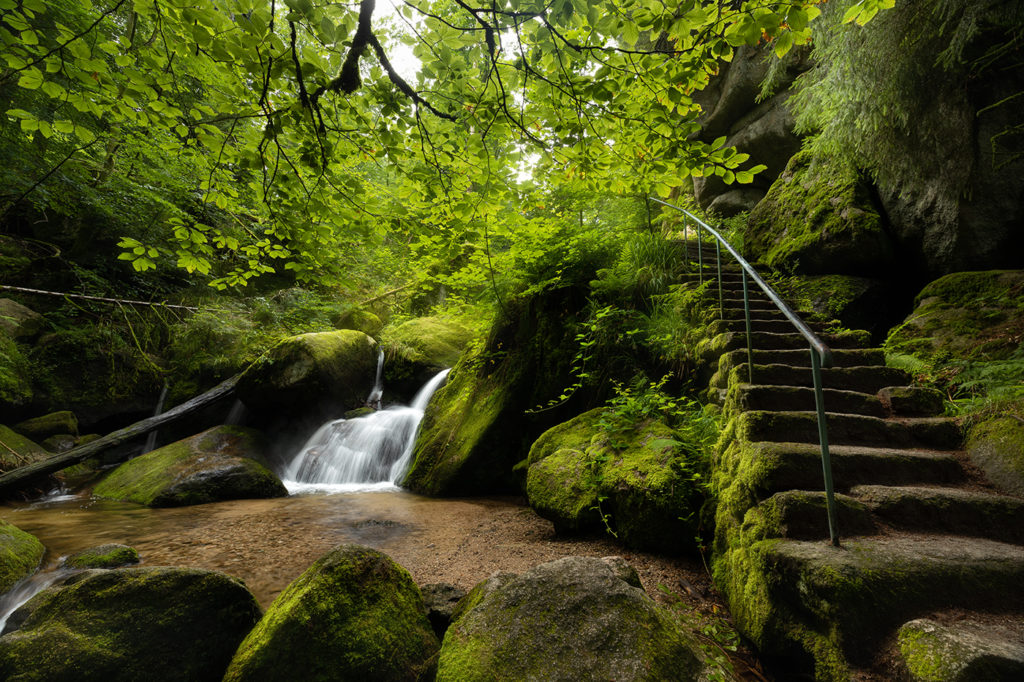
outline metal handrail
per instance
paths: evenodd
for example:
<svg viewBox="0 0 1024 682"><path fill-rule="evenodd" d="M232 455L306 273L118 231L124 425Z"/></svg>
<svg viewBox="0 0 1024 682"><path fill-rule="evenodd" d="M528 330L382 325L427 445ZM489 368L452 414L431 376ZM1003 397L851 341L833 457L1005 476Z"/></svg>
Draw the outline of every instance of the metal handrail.
<svg viewBox="0 0 1024 682"><path fill-rule="evenodd" d="M705 230L715 238L720 317L724 321L724 313L721 270L721 246L725 247L741 267L747 344L748 380L753 384L754 374L751 322L747 276L752 279L808 342L810 346L811 362L822 463L830 537L832 544L839 547L839 540L832 471L829 450L827 424L824 409L821 370L832 366L833 358L831 350L761 277L751 265L715 230L689 211L656 198L650 197L655 202L678 211L693 220L696 228L699 264L698 277L703 285L703 266L701 228ZM689 225L684 220L684 236Z"/></svg>

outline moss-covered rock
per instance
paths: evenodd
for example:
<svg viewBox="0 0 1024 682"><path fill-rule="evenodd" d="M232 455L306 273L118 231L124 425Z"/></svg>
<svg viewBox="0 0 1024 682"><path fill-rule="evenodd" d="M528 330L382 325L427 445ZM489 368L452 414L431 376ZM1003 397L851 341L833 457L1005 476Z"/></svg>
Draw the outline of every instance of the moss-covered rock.
<svg viewBox="0 0 1024 682"><path fill-rule="evenodd" d="M62 585L45 589L12 614L5 634L0 639L0 678L19 681L88 680L219 681L239 643L260 618L260 607L241 581L218 572L196 569L143 567L112 570L92 570L77 574Z"/></svg>
<svg viewBox="0 0 1024 682"><path fill-rule="evenodd" d="M569 681L584 680L697 680L705 673L704 657L695 640L670 613L658 607L645 592L621 580L607 563L598 558L569 557L535 567L517 577L510 577L467 595L468 608L461 609L445 636L438 663L437 682L469 682L500 679Z"/></svg>
<svg viewBox="0 0 1024 682"><path fill-rule="evenodd" d="M552 521L559 532L598 528L603 524L627 545L673 552L684 550L696 534L696 519L703 497L686 462L670 429L663 424L648 420L629 429L610 432L602 424L607 418L602 407L578 416L545 432L530 450L527 477L527 495L529 503L539 515Z"/></svg>
<svg viewBox="0 0 1024 682"><path fill-rule="evenodd" d="M74 569L94 569L113 568L138 563L140 559L138 553L134 548L121 544L105 544L78 552L65 558L62 563L65 568Z"/></svg>
<svg viewBox="0 0 1024 682"><path fill-rule="evenodd" d="M1001 491L1017 495L1024 496L1024 422L1013 416L1008 415L985 420L971 428L968 434L966 449L971 462L983 471L990 482Z"/></svg>
<svg viewBox="0 0 1024 682"><path fill-rule="evenodd" d="M338 329L346 329L360 331L369 336L375 337L380 333L383 328L384 324L378 315L370 311L362 309L354 309L339 316L336 322Z"/></svg>
<svg viewBox="0 0 1024 682"><path fill-rule="evenodd" d="M353 330L303 334L282 341L249 366L240 378L237 389L238 396L248 408L261 415L276 417L311 414L335 415L364 404L374 384L378 356L377 343L364 333Z"/></svg>
<svg viewBox="0 0 1024 682"><path fill-rule="evenodd" d="M40 441L52 436L65 434L78 435L78 422L73 412L64 410L25 420L14 425L13 430L33 440Z"/></svg>
<svg viewBox="0 0 1024 682"><path fill-rule="evenodd" d="M1024 331L1024 270L951 273L930 283L917 295L915 311L900 326L893 329L885 343L886 354L892 356L911 356L929 365L952 358L986 361L1007 359L1024 346L1020 336Z"/></svg>
<svg viewBox="0 0 1024 682"><path fill-rule="evenodd" d="M473 338L472 331L451 319L436 316L416 318L386 330L383 343L386 354L384 369L384 380L389 394L410 398L425 383L440 370L454 366Z"/></svg>
<svg viewBox="0 0 1024 682"><path fill-rule="evenodd" d="M92 493L99 497L128 501L152 507L182 506L234 499L280 497L288 494L278 477L265 466L263 437L256 430L235 426L218 426L192 437L171 444L135 458L121 465L96 485Z"/></svg>
<svg viewBox="0 0 1024 682"><path fill-rule="evenodd" d="M0 302L0 331L6 332L13 339L30 339L38 335L42 330L45 324L43 316L25 306L10 299L2 298Z"/></svg>
<svg viewBox="0 0 1024 682"><path fill-rule="evenodd" d="M782 174L771 187L766 197L751 211L744 237L747 259L760 261L777 270L805 274L829 274L866 275L885 272L894 262L893 244L883 228L881 219L871 200L867 186L859 178L855 170L831 159L813 157L806 149L793 156Z"/></svg>
<svg viewBox="0 0 1024 682"><path fill-rule="evenodd" d="M403 484L416 492L431 495L475 495L499 491L515 491L520 486L511 469L526 456L533 441L548 428L580 412L585 399L582 392L554 409L542 412L528 411L560 395L569 379L569 370L577 347L573 326L586 301L583 289L568 286L506 303L508 316L495 323L484 346L460 360L427 407L414 450L412 466Z"/></svg>
<svg viewBox="0 0 1024 682"><path fill-rule="evenodd" d="M0 329L0 407L6 411L20 408L28 404L33 397L30 368L30 364L18 344Z"/></svg>
<svg viewBox="0 0 1024 682"><path fill-rule="evenodd" d="M32 574L38 567L44 553L44 546L32 535L5 521L0 520L0 594L7 592L18 582Z"/></svg>
<svg viewBox="0 0 1024 682"><path fill-rule="evenodd" d="M430 680L436 660L438 641L429 623L420 593L407 572L379 551L355 545L342 545L318 560L278 596L263 618L241 644L224 678L225 682L305 680L311 682L340 679L394 681Z"/></svg>
<svg viewBox="0 0 1024 682"><path fill-rule="evenodd" d="M24 465L33 463L47 458L50 453L38 444L5 426L0 425L0 468L4 471L9 471Z"/></svg>
<svg viewBox="0 0 1024 682"><path fill-rule="evenodd" d="M987 682L997 680L1018 680L1024 678L1024 646L1019 633L1004 627L987 625L969 621L957 623L955 627L949 627L929 619L919 619L903 624L898 634L899 654L910 678L915 682Z"/></svg>
<svg viewBox="0 0 1024 682"><path fill-rule="evenodd" d="M882 335L894 324L900 321L905 311L903 297L894 294L894 285L883 280L849 275L828 274L824 275L798 275L772 278L771 285L794 310L811 312L824 321L838 320L844 328L869 330L874 335Z"/></svg>

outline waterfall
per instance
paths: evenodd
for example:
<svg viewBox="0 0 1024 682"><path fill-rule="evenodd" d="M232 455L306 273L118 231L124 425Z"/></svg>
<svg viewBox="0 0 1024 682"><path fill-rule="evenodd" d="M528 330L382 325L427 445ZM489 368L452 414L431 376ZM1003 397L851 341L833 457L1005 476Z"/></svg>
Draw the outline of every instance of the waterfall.
<svg viewBox="0 0 1024 682"><path fill-rule="evenodd" d="M7 592L0 596L0 634L2 634L10 615L31 598L54 583L58 580L71 575L72 571L65 569L59 569L51 571L40 571L18 582Z"/></svg>
<svg viewBox="0 0 1024 682"><path fill-rule="evenodd" d="M162 413L168 391L169 383L165 380L153 414L153 416L157 416ZM157 438L157 430L153 430L148 434L146 442L141 454L147 453L155 449Z"/></svg>
<svg viewBox="0 0 1024 682"><path fill-rule="evenodd" d="M443 370L429 381L416 395L409 407L393 406L356 419L340 419L324 423L307 442L287 468L282 478L289 492L328 491L349 491L394 488L405 474L409 464L417 430L427 404L434 393L444 381L450 370Z"/></svg>
<svg viewBox="0 0 1024 682"><path fill-rule="evenodd" d="M375 381L374 385L366 402L367 406L375 409L380 410L383 393L383 375L384 353L382 349L379 353Z"/></svg>

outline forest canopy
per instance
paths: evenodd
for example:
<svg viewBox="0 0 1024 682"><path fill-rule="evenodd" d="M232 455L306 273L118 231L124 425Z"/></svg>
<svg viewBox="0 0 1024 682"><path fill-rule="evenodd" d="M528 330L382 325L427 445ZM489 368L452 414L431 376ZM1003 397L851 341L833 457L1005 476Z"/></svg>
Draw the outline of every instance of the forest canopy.
<svg viewBox="0 0 1024 682"><path fill-rule="evenodd" d="M603 211L578 205L580 191L608 196L667 195L691 176L717 174L726 182L747 182L761 169L723 143L697 141L699 108L692 99L739 46L769 43L778 56L810 40L809 22L819 14L819 0L704 2L689 0L502 0L408 0L387 8L370 0L348 3L307 0L0 0L0 96L5 114L3 138L6 191L0 207L8 224L32 213L91 213L118 229L114 251L140 271L176 267L205 277L217 289L241 285L264 273L286 272L300 281L344 281L346 266L367 244L400 243L425 272L444 269L449 277L481 278L484 263L493 268L492 243L508 258L539 259L564 220L599 223ZM893 0L856 2L843 19L864 23ZM418 63L402 70L394 59L410 52Z"/></svg>

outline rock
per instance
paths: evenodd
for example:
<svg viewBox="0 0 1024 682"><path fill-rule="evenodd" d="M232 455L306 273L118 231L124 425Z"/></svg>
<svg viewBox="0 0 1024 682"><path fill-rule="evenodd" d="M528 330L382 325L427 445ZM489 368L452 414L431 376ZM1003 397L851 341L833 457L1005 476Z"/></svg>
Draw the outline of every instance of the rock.
<svg viewBox="0 0 1024 682"><path fill-rule="evenodd" d="M2 298L0 302L0 330L7 333L12 339L28 341L39 335L45 324L43 316L25 306L10 299Z"/></svg>
<svg viewBox="0 0 1024 682"><path fill-rule="evenodd" d="M0 410L13 413L14 411L27 405L33 398L30 364L18 344L0 329Z"/></svg>
<svg viewBox="0 0 1024 682"><path fill-rule="evenodd" d="M744 244L747 260L761 262L777 270L809 274L840 274L866 276L889 271L895 264L894 248L883 228L881 217L872 203L867 186L859 179L855 171L830 159L813 157L809 151L803 151L792 157L785 170L750 215L744 235Z"/></svg>
<svg viewBox="0 0 1024 682"><path fill-rule="evenodd" d="M218 572L196 569L156 567L140 567L111 570L89 570L71 577L61 585L43 590L14 613L0 641L0 678L20 681L83 680L139 680L156 681L200 680L219 681L239 643L260 618L260 607L241 581Z"/></svg>
<svg viewBox="0 0 1024 682"><path fill-rule="evenodd" d="M336 323L337 329L346 329L359 331L369 336L374 337L380 333L384 325L380 318L372 312L360 309L356 309L350 311L339 317Z"/></svg>
<svg viewBox="0 0 1024 682"><path fill-rule="evenodd" d="M7 471L45 459L51 454L31 440L17 433L6 426L0 425L0 469Z"/></svg>
<svg viewBox="0 0 1024 682"><path fill-rule="evenodd" d="M363 406L374 384L378 355L377 344L364 333L351 329L330 332L312 333L287 338L271 349L246 369L238 382L237 393L246 407L265 417L283 418L316 414L321 416L314 421L321 422L346 410Z"/></svg>
<svg viewBox="0 0 1024 682"><path fill-rule="evenodd" d="M524 458L534 440L548 428L576 413L586 391L580 391L576 401L565 401L559 408L533 414L527 411L556 397L563 391L577 346L572 325L587 301L583 287L569 286L506 302L507 316L495 323L484 346L461 360L427 406L413 454L413 461L403 485L420 494L457 496L519 491L519 482L512 473L513 466Z"/></svg>
<svg viewBox="0 0 1024 682"><path fill-rule="evenodd" d="M1024 330L1024 270L951 273L926 285L917 296L915 309L902 325L892 330L884 345L887 356L910 356L929 365L952 356L964 360L987 361L1008 359L1022 347L1019 336Z"/></svg>
<svg viewBox="0 0 1024 682"><path fill-rule="evenodd" d="M452 620L453 614L458 603L467 594L465 590L449 583L433 583L420 586L420 589L429 620L437 637L442 638Z"/></svg>
<svg viewBox="0 0 1024 682"><path fill-rule="evenodd" d="M264 445L260 434L256 430L235 426L217 426L192 437L176 442L135 458L121 465L101 481L93 490L94 496L132 502L152 507L182 506L234 499L263 498L286 496L287 491L279 478L263 464Z"/></svg>
<svg viewBox="0 0 1024 682"><path fill-rule="evenodd" d="M14 425L13 430L27 437L37 441L41 441L51 436L65 434L78 435L78 422L73 412L65 410L56 412L26 420Z"/></svg>
<svg viewBox="0 0 1024 682"><path fill-rule="evenodd" d="M869 330L880 341L892 326L899 323L906 311L905 305L911 296L902 296L892 283L884 280L850 275L830 274L826 275L799 275L772 278L771 285L794 310L813 312L824 321L838 320L845 328Z"/></svg>
<svg viewBox="0 0 1024 682"><path fill-rule="evenodd" d="M393 681L430 679L435 664L438 642L429 623L419 591L406 571L380 552L356 545L341 545L318 560L278 596L263 618L240 645L224 678L225 682L291 680L309 681L346 679Z"/></svg>
<svg viewBox="0 0 1024 682"><path fill-rule="evenodd" d="M715 196L706 207L708 212L712 212L718 216L725 218L731 217L744 212L750 212L764 197L767 192L758 188L746 186L734 189L729 189Z"/></svg>
<svg viewBox="0 0 1024 682"><path fill-rule="evenodd" d="M973 464L983 471L987 479L1000 491L1024 497L1024 422L1010 415L991 418L973 426L968 433L966 449L968 456Z"/></svg>
<svg viewBox="0 0 1024 682"><path fill-rule="evenodd" d="M52 453L60 453L68 451L77 446L77 438L69 434L61 434L48 437L41 444L46 450Z"/></svg>
<svg viewBox="0 0 1024 682"><path fill-rule="evenodd" d="M65 558L62 563L63 568L76 569L107 569L139 563L139 554L134 548L121 544L105 544L78 552Z"/></svg>
<svg viewBox="0 0 1024 682"><path fill-rule="evenodd" d="M694 471L680 453L672 431L663 424L648 420L631 429L615 432L615 446L611 446L611 434L599 424L606 419L605 409L598 407L544 433L530 449L527 477L527 501L539 515L551 521L559 532L606 528L629 546L676 553L690 547L696 534L696 516L704 498L693 478Z"/></svg>
<svg viewBox="0 0 1024 682"><path fill-rule="evenodd" d="M385 386L389 394L396 393L404 398L411 398L420 387L441 370L454 366L473 337L472 331L457 322L440 316L415 318L388 330L385 336L386 359L384 369Z"/></svg>
<svg viewBox="0 0 1024 682"><path fill-rule="evenodd" d="M44 546L32 535L5 521L0 520L0 594L6 593L18 582L34 573L38 567L44 553Z"/></svg>
<svg viewBox="0 0 1024 682"><path fill-rule="evenodd" d="M899 630L898 639L899 655L909 674L909 678L916 682L992 682L998 680L1024 680L1024 641L1019 630L1013 633L1009 628L969 621L957 622L953 628L928 619L916 619L905 624Z"/></svg>
<svg viewBox="0 0 1024 682"><path fill-rule="evenodd" d="M617 680L698 680L706 671L704 657L694 637L683 629L673 615L657 606L647 594L619 579L605 561L596 558L568 557L538 566L474 597L477 601L458 616L445 635L438 663L437 682L502 679L519 680ZM721 679L734 679L724 673Z"/></svg>

